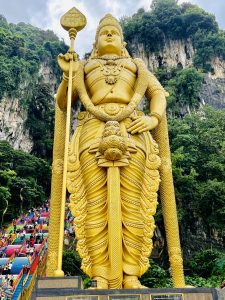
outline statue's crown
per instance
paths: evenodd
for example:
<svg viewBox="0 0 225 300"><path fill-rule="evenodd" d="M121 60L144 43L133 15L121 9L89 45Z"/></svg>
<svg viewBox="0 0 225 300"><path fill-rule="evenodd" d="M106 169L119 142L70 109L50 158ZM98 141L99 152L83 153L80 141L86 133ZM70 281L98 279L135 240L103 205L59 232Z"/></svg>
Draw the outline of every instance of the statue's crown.
<svg viewBox="0 0 225 300"><path fill-rule="evenodd" d="M99 25L97 28L96 35L96 42L98 37L98 36L101 29L102 28L105 26L112 26L116 27L119 31L122 39L123 39L123 34L122 29L120 25L120 24L117 19L110 14L107 14L100 20Z"/></svg>

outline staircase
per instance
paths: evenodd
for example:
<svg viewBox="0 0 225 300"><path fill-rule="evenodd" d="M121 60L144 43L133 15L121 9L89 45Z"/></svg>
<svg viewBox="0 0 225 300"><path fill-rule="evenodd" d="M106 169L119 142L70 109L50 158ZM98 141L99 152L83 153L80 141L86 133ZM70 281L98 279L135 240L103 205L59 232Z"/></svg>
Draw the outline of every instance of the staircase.
<svg viewBox="0 0 225 300"><path fill-rule="evenodd" d="M23 274L15 290L11 299L11 300L15 300L19 299L22 289L23 282L27 275L28 274Z"/></svg>
<svg viewBox="0 0 225 300"><path fill-rule="evenodd" d="M19 283L17 286L16 290L15 290L11 299L11 300L15 300L19 299L20 296L22 291L22 288L27 288L29 286L31 278L32 278L32 275L28 275L27 281L26 282L24 286L23 287L23 282L27 276L27 274L23 274Z"/></svg>

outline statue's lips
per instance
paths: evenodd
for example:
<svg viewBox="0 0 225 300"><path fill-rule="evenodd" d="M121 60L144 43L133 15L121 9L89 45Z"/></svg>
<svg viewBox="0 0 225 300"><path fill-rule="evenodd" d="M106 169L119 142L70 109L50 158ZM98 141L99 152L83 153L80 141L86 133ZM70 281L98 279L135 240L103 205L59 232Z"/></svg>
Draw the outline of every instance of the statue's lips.
<svg viewBox="0 0 225 300"><path fill-rule="evenodd" d="M112 38L106 38L106 41L109 42L113 42L115 40Z"/></svg>

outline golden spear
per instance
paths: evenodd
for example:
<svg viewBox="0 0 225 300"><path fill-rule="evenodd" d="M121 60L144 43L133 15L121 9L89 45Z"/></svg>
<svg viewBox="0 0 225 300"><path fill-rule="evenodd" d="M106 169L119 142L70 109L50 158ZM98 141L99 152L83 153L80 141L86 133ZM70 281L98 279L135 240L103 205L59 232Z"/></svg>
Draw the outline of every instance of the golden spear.
<svg viewBox="0 0 225 300"><path fill-rule="evenodd" d="M57 268L54 272L54 276L64 276L64 272L62 270L62 257L63 251L64 229L64 220L66 197L66 188L67 170L68 152L70 132L71 109L72 91L72 79L73 73L74 55L74 45L75 39L77 32L81 30L85 27L86 23L86 19L84 15L74 7L71 9L61 17L60 22L63 28L68 31L70 39L70 47L68 51L71 54L69 62L69 77L68 84L67 105L66 126L65 139L64 156L63 173L62 192L61 201L60 222L60 226L58 244Z"/></svg>

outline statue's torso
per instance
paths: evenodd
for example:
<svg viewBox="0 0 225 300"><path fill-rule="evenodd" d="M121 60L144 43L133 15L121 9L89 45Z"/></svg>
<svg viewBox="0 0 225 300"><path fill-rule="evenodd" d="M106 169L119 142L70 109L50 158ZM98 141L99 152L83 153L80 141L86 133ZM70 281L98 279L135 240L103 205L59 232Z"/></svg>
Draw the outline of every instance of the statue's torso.
<svg viewBox="0 0 225 300"><path fill-rule="evenodd" d="M85 84L89 95L92 101L96 105L106 103L120 103L125 104L129 103L132 96L133 96L136 79L137 68L131 59L105 60L96 59L92 59L87 62L84 69L85 75Z"/></svg>

